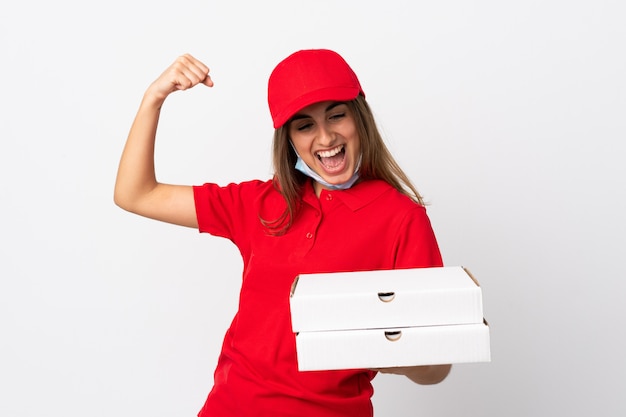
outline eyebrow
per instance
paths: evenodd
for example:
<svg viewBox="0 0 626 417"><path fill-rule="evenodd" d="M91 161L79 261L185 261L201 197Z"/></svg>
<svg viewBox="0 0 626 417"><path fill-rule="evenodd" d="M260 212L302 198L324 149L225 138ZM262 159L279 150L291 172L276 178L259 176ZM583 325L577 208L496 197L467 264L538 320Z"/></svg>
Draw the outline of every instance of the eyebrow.
<svg viewBox="0 0 626 417"><path fill-rule="evenodd" d="M289 119L289 122L296 121L294 120L309 118L310 116L306 114L298 113L297 113ZM330 111L334 108L340 105L345 104L345 102L341 101L337 101L339 102L334 102L329 105L325 110L325 112L329 112Z"/></svg>

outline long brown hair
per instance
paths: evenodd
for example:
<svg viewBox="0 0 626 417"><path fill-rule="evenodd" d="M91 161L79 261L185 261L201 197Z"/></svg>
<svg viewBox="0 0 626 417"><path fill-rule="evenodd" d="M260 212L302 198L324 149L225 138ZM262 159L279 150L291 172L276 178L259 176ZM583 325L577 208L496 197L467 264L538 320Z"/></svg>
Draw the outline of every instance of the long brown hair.
<svg viewBox="0 0 626 417"><path fill-rule="evenodd" d="M359 181L377 179L385 181L402 193L414 200L417 204L424 205L423 199L408 177L395 160L386 146L378 129L371 109L363 96L359 95L356 99L346 102L354 118L360 142L362 157L359 173ZM297 157L291 145L288 134L289 128L289 121L282 126L275 130L273 140L273 154L274 178L275 186L286 202L286 210L276 219L261 219L263 225L269 229L270 233L278 235L285 233L292 224L298 212L303 186L308 177L296 170L295 165Z"/></svg>

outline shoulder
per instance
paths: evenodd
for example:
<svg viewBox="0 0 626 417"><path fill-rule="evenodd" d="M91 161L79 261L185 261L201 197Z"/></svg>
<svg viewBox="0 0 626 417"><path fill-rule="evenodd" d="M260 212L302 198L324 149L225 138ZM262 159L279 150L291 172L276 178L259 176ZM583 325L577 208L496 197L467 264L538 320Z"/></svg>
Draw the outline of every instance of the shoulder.
<svg viewBox="0 0 626 417"><path fill-rule="evenodd" d="M270 200L274 199L273 195L279 194L275 189L272 180L263 181L261 180L252 180L239 183L232 183L225 185L221 185L214 183L206 183L199 185L193 187L196 210L199 213L221 213L241 216L251 211L258 212L265 199L270 195Z"/></svg>
<svg viewBox="0 0 626 417"><path fill-rule="evenodd" d="M208 183L195 187L196 200L212 200L224 205L237 206L241 206L242 210L247 211L251 210L262 216L283 212L285 208L285 201L277 186L277 182L272 179L267 180L251 180L238 183L233 183L223 186L216 184Z"/></svg>
<svg viewBox="0 0 626 417"><path fill-rule="evenodd" d="M272 196L279 193L274 189L273 181L252 180L239 183L231 183L224 186L214 183L206 183L194 187L194 195L196 212L201 231L205 231L217 235L232 238L260 223L259 216L267 196Z"/></svg>
<svg viewBox="0 0 626 417"><path fill-rule="evenodd" d="M424 206L420 204L388 183L382 180L368 180L358 184L354 189L352 196L359 199L363 205L367 205L372 204L376 206L382 206L395 211L401 210L402 211L425 211Z"/></svg>
<svg viewBox="0 0 626 417"><path fill-rule="evenodd" d="M400 229L407 228L415 228L430 227L430 220L428 216L426 207L413 199L406 194L401 192L391 185L383 181L367 181L374 183L367 186L376 191L372 193L374 197L369 204L372 211L382 220L394 225Z"/></svg>
<svg viewBox="0 0 626 417"><path fill-rule="evenodd" d="M215 183L205 183L201 185L193 186L195 194L213 194L217 195L222 194L238 195L245 196L243 195L251 196L264 193L274 188L273 181L271 180L251 180L238 183L230 183L226 185L222 185Z"/></svg>

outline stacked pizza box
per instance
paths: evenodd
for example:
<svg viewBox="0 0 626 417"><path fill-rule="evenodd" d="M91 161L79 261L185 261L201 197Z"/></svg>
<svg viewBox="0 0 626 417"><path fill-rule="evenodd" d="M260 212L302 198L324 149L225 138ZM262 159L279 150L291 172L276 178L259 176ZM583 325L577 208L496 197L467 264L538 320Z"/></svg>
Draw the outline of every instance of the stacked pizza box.
<svg viewBox="0 0 626 417"><path fill-rule="evenodd" d="M295 334L299 371L375 368L479 362L490 362L490 348L489 327L483 316L482 293L477 281L466 268L459 266L446 267L309 274L301 274L294 280L290 298L292 328Z"/></svg>

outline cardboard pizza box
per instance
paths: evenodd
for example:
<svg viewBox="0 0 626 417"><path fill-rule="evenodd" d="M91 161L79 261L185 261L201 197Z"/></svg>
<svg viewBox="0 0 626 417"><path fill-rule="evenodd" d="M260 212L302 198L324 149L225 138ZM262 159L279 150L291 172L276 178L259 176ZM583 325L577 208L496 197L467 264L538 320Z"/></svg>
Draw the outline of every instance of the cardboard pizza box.
<svg viewBox="0 0 626 417"><path fill-rule="evenodd" d="M330 273L302 274L296 277L291 290L290 301L292 328L293 332L325 331L357 329L385 328L464 324L479 324L483 322L483 309L481 288L468 270L460 266Z"/></svg>

